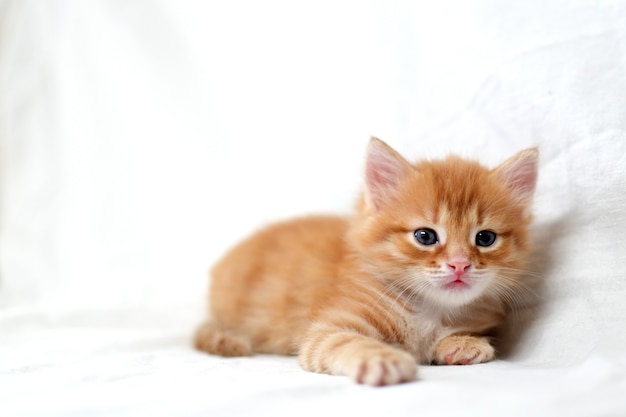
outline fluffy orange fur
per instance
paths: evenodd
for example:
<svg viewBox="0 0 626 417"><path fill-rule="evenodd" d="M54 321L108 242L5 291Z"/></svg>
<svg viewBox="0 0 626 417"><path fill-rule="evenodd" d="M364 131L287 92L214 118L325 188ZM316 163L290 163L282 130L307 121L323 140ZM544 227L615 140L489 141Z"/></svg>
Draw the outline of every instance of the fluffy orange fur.
<svg viewBox="0 0 626 417"><path fill-rule="evenodd" d="M367 154L364 193L352 217L327 216L305 217L273 225L255 234L235 247L216 264L211 273L210 317L197 331L194 344L198 349L223 356L249 355L255 352L298 355L302 367L310 371L348 376L357 382L372 385L385 385L415 380L418 364L473 364L491 360L496 356L488 336L503 320L524 286L522 272L530 251L528 228L530 220L530 204L536 181L538 151L534 149L523 150L493 170L474 162L452 157L438 161L422 161L412 165L382 141L372 137Z"/></svg>

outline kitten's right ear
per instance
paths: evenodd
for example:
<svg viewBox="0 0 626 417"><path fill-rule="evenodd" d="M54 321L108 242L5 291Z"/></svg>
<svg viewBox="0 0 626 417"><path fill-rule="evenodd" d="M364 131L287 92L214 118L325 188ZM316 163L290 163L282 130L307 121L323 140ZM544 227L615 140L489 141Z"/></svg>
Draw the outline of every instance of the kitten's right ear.
<svg viewBox="0 0 626 417"><path fill-rule="evenodd" d="M411 169L411 165L399 154L388 145L376 137L371 137L367 152L366 162L365 183L366 187L365 194L367 205L374 210L378 210L386 200L391 192L393 192Z"/></svg>
<svg viewBox="0 0 626 417"><path fill-rule="evenodd" d="M528 206L535 189L537 176L538 155L539 153L537 148L529 148L518 153L503 163L494 170L497 175L504 181L516 200L524 206Z"/></svg>

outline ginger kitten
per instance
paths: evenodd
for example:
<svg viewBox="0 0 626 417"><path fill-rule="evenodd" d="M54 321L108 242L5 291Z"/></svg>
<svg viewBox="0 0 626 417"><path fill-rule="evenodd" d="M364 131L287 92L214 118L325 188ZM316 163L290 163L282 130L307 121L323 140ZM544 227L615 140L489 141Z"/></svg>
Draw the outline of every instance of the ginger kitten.
<svg viewBox="0 0 626 417"><path fill-rule="evenodd" d="M270 226L237 245L213 268L210 293L210 318L196 331L195 346L200 350L225 356L249 355L255 352L297 355L303 368L310 371L348 376L358 383L382 385L411 381L416 378L417 364L474 364L492 360L496 354L487 336L502 321L523 287L521 273L529 254L530 204L536 181L538 152L535 148L521 151L493 170L474 162L452 157L438 161L422 161L412 165L382 141L372 137L367 153L364 195L352 217L322 216L301 218Z"/></svg>

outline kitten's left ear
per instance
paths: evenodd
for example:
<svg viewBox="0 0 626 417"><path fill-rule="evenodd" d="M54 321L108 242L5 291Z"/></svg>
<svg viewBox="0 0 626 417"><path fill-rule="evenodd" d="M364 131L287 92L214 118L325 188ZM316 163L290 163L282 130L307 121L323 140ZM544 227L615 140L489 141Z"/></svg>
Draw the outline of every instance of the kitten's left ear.
<svg viewBox="0 0 626 417"><path fill-rule="evenodd" d="M369 144L367 152L365 180L366 186L366 201L368 206L376 210L380 208L385 202L391 193L395 191L397 187L411 169L410 163L388 145L384 142L377 138L372 137Z"/></svg>
<svg viewBox="0 0 626 417"><path fill-rule="evenodd" d="M496 168L494 171L499 178L505 182L516 200L523 206L528 206L534 192L537 178L538 152L538 148L530 148L519 152Z"/></svg>

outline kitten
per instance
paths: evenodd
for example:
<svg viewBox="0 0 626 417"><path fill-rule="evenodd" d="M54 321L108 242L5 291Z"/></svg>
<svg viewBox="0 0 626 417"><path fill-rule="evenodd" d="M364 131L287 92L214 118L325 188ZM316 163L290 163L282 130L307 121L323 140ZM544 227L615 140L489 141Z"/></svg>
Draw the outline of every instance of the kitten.
<svg viewBox="0 0 626 417"><path fill-rule="evenodd" d="M423 161L413 165L379 139L372 138L367 153L364 194L358 202L356 213L349 218L329 216L308 217L277 224L260 231L231 250L213 269L210 296L210 319L199 328L195 337L195 348L224 356L249 355L253 352L298 355L301 366L310 371L348 376L358 383L383 386L416 379L417 364L473 364L494 360L495 352L487 336L503 319L523 287L521 272L529 254L530 201L535 188L538 152L535 148L521 151L492 171L474 162L452 157L439 161Z"/></svg>

